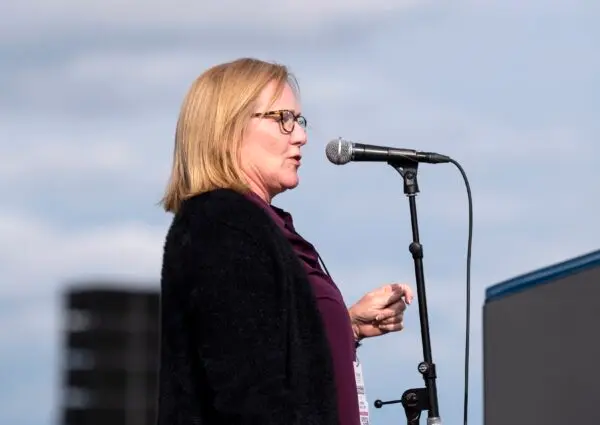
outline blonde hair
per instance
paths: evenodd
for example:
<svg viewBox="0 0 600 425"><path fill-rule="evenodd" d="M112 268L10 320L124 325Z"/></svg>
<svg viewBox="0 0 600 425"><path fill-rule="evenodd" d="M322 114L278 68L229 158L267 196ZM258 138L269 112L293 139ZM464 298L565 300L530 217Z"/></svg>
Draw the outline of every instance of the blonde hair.
<svg viewBox="0 0 600 425"><path fill-rule="evenodd" d="M161 202L166 211L176 213L184 199L219 188L227 188L242 192L250 190L241 173L239 157L240 147L244 132L253 113L258 98L265 87L273 81L277 87L271 102L276 101L287 82L297 91L297 81L285 66L250 58L243 58L234 61L217 65L207 70L193 82L183 101L176 127L175 142L171 174L164 196Z"/></svg>

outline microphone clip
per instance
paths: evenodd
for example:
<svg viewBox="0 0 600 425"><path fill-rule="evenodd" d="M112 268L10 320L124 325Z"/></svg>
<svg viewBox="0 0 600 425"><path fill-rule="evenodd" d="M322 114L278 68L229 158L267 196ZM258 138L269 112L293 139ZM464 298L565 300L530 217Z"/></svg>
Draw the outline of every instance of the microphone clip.
<svg viewBox="0 0 600 425"><path fill-rule="evenodd" d="M398 160L396 159L388 161L388 164L394 168L403 178L404 182L404 192L406 196L412 197L419 193L419 189L417 177L418 169L418 162L405 160Z"/></svg>

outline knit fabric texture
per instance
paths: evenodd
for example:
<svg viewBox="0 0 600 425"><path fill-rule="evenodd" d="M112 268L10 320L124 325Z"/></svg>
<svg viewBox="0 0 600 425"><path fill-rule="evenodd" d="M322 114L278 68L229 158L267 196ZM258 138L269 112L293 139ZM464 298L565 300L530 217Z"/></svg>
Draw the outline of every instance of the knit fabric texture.
<svg viewBox="0 0 600 425"><path fill-rule="evenodd" d="M164 249L161 283L161 344L157 425L339 425L331 355L322 322L311 287L302 266L289 243L265 212L242 195L227 189L219 189L187 199L174 218L167 234Z"/></svg>

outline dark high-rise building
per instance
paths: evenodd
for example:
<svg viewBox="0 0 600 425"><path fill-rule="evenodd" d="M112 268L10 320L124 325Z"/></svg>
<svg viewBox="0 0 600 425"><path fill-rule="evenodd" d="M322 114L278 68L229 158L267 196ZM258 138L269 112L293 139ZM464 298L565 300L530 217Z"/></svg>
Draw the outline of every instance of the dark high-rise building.
<svg viewBox="0 0 600 425"><path fill-rule="evenodd" d="M600 323L600 250L544 268L493 286L487 289L483 317L484 405L484 425L537 425L600 424L600 416L598 384L600 380L600 339L598 335Z"/></svg>
<svg viewBox="0 0 600 425"><path fill-rule="evenodd" d="M65 295L64 302L63 387L61 425L149 425L155 422L159 344L159 291L116 288L103 285L72 287Z"/></svg>

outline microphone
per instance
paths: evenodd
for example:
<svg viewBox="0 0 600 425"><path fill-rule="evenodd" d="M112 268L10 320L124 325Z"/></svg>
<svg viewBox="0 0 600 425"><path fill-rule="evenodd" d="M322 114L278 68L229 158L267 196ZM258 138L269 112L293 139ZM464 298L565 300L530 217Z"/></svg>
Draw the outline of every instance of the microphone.
<svg viewBox="0 0 600 425"><path fill-rule="evenodd" d="M450 157L431 152L421 152L416 150L370 145L351 142L338 137L327 144L325 152L329 161L337 165L342 165L352 161L359 162L386 162L391 163L405 161L420 162L433 164L442 163L447 163L453 161Z"/></svg>

